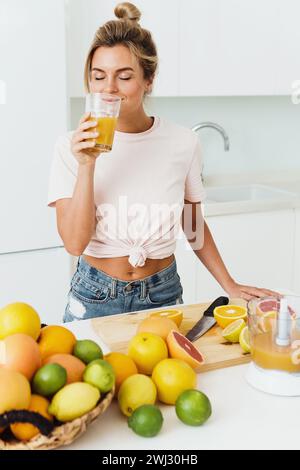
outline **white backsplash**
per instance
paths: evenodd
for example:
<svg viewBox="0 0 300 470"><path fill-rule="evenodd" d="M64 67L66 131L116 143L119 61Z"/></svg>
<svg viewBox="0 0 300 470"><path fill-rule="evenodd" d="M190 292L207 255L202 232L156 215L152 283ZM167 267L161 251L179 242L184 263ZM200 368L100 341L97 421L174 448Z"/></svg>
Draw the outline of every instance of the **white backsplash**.
<svg viewBox="0 0 300 470"><path fill-rule="evenodd" d="M293 104L290 97L212 97L178 98L147 98L145 107L148 114L156 114L188 127L203 121L213 121L224 127L230 139L230 152L224 152L223 140L220 134L213 129L206 128L199 131L199 137L202 143L204 158L204 178L208 181L217 176L225 177L242 173L253 174L265 174L272 173L280 175L286 173L300 176L300 134L299 130L300 116L300 105ZM71 98L71 129L75 128L84 110L84 100L80 98Z"/></svg>

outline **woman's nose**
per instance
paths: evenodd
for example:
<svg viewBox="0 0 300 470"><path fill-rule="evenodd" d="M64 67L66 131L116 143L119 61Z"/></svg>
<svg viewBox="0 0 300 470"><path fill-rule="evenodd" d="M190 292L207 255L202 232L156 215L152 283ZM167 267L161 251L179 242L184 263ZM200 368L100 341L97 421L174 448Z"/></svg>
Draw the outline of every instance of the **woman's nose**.
<svg viewBox="0 0 300 470"><path fill-rule="evenodd" d="M118 90L116 83L116 82L113 78L111 79L107 79L104 84L104 89L103 91L107 93L116 93Z"/></svg>

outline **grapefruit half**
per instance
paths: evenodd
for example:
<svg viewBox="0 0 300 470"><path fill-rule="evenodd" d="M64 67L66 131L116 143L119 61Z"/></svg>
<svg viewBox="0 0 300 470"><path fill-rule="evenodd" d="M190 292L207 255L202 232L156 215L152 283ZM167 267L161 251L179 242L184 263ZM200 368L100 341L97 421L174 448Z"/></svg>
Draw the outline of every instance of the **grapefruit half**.
<svg viewBox="0 0 300 470"><path fill-rule="evenodd" d="M180 359L184 361L190 365L194 369L198 369L204 362L204 357L196 347L183 335L175 330L171 330L167 337L167 343L169 351L170 358Z"/></svg>

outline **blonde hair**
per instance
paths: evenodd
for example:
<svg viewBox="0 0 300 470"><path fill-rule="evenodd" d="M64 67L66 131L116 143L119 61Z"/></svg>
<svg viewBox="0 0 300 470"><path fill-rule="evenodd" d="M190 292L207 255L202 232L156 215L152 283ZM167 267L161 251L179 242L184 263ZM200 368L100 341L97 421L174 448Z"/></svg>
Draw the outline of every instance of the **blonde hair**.
<svg viewBox="0 0 300 470"><path fill-rule="evenodd" d="M141 17L141 13L137 7L131 3L127 2L123 2L116 6L114 12L118 20L113 20L109 21L100 27L96 32L88 53L85 65L84 74L84 83L87 93L91 90L89 84L91 67L93 56L97 48L102 47L112 47L120 44L126 46L137 59L143 70L144 79L154 79L158 64L157 49L150 32L139 25L139 21Z"/></svg>

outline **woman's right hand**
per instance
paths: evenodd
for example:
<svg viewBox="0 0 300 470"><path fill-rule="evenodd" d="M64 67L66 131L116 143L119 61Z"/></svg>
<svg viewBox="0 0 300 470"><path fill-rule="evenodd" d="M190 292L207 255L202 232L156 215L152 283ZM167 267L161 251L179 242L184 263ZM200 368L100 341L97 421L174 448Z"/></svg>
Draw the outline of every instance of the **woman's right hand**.
<svg viewBox="0 0 300 470"><path fill-rule="evenodd" d="M75 131L72 138L71 143L71 150L74 156L80 165L84 165L94 163L97 158L101 152L100 148L95 147L96 139L98 135L96 128L97 122L90 119L90 113L85 113L80 120L78 127Z"/></svg>

